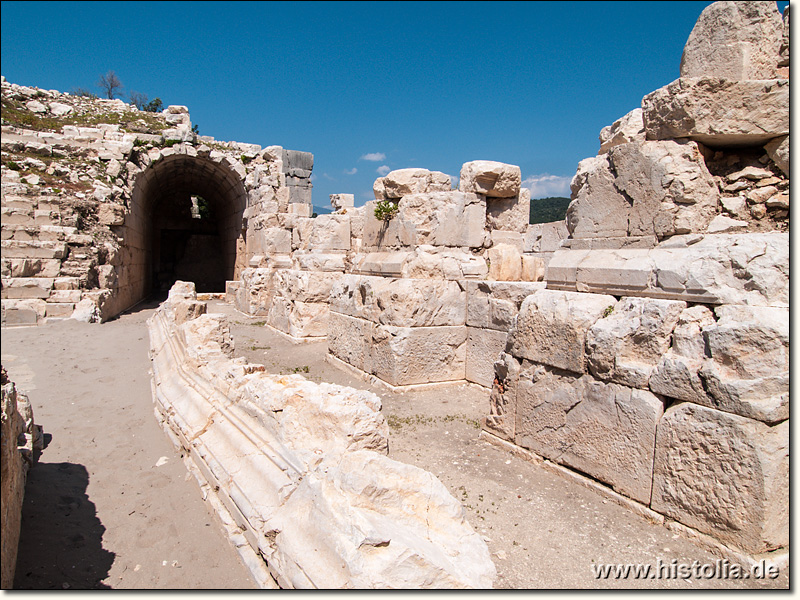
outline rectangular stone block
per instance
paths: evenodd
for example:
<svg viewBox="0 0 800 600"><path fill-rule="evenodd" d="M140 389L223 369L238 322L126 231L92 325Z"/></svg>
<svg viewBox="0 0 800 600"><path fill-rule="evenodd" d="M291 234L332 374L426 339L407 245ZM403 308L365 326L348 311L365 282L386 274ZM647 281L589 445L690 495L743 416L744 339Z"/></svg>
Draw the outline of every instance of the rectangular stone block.
<svg viewBox="0 0 800 600"><path fill-rule="evenodd" d="M466 350L466 327L399 327L380 325L373 329L370 372L389 384L394 386L463 380L465 376Z"/></svg>
<svg viewBox="0 0 800 600"><path fill-rule="evenodd" d="M546 288L546 284L542 282L518 282L466 281L467 299L467 317L466 324L471 327L496 329L507 332L524 299L535 292Z"/></svg>
<svg viewBox="0 0 800 600"><path fill-rule="evenodd" d="M739 416L689 403L680 403L669 407L659 425L656 443L653 487L651 508L680 522L751 554L756 554L789 545L789 420L773 426Z"/></svg>
<svg viewBox="0 0 800 600"><path fill-rule="evenodd" d="M525 234L530 218L530 190L522 188L518 196L507 198L493 198L487 202L486 213L486 222L489 230L501 230L517 232L521 234Z"/></svg>
<svg viewBox="0 0 800 600"><path fill-rule="evenodd" d="M598 381L588 375L579 376L525 361L520 373L517 391L515 437L516 443L560 464L576 469L610 485L620 493L646 504L650 500L656 427L663 412L663 403L651 392Z"/></svg>
<svg viewBox="0 0 800 600"><path fill-rule="evenodd" d="M498 360L505 349L508 334L504 331L497 331L489 329L482 329L467 327L468 332L466 356L466 380L491 389L494 378L494 362Z"/></svg>
<svg viewBox="0 0 800 600"><path fill-rule="evenodd" d="M337 254L333 253L321 253L298 250L292 254L298 268L302 270L324 272L335 272L344 273L346 266L346 254L342 253Z"/></svg>
<svg viewBox="0 0 800 600"><path fill-rule="evenodd" d="M1 243L3 258L29 258L62 259L67 256L68 249L66 243L45 241L27 241L3 240Z"/></svg>
<svg viewBox="0 0 800 600"><path fill-rule="evenodd" d="M50 318L69 318L72 314L76 305L72 303L53 303L48 301L46 308L45 317Z"/></svg>
<svg viewBox="0 0 800 600"><path fill-rule="evenodd" d="M509 333L510 345L510 353L515 356L577 373L586 373L585 356L586 335L589 329L608 309L616 304L616 300L613 296L572 292L565 292L546 289L540 290L529 296L523 301L515 325Z"/></svg>
<svg viewBox="0 0 800 600"><path fill-rule="evenodd" d="M370 349L372 341L372 332L375 325L371 322L331 311L328 318L328 332L327 336L328 352L344 362L364 372L370 372Z"/></svg>
<svg viewBox="0 0 800 600"><path fill-rule="evenodd" d="M49 278L42 278L32 277L30 278L11 278L2 280L2 291L0 291L1 298L8 299L44 299L48 297L53 286L53 279Z"/></svg>
<svg viewBox="0 0 800 600"><path fill-rule="evenodd" d="M452 191L441 191L406 195L399 202L399 212L397 218L403 222L403 227L412 233L411 245L426 245L453 247L479 247L483 245L486 216L486 201L475 194Z"/></svg>

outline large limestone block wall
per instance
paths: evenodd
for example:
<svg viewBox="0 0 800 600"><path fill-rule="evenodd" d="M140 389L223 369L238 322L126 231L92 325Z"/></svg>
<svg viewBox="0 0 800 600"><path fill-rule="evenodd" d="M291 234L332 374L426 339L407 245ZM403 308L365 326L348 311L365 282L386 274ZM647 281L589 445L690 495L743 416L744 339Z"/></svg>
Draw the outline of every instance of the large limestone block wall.
<svg viewBox="0 0 800 600"><path fill-rule="evenodd" d="M206 304L197 301L193 286L178 282L149 322L155 405L165 430L183 450L203 486L233 526L230 533L261 585L293 588L489 588L497 575L485 543L466 521L462 506L431 473L388 459L387 425L380 411L380 399L372 393L330 384L315 384L298 375L276 377L241 359L231 359L232 343L223 315L206 314Z"/></svg>
<svg viewBox="0 0 800 600"><path fill-rule="evenodd" d="M20 392L9 378L5 368L0 368L0 390L2 397L2 427L1 431L2 449L0 460L2 474L0 534L2 541L1 561L2 565L2 589L11 589L13 585L21 526L22 508L27 473L34 461L34 449L42 449L41 428L34 424L32 408L26 395Z"/></svg>
<svg viewBox="0 0 800 600"><path fill-rule="evenodd" d="M543 288L526 297L510 330L504 354L498 359L485 429L499 437L608 485L619 493L739 551L752 555L788 547L789 315L789 254L788 103L787 56L782 51L787 25L771 2L717 2L706 8L687 42L679 80L645 97L641 106L602 131L600 153L578 165L566 224L569 234L549 259Z"/></svg>

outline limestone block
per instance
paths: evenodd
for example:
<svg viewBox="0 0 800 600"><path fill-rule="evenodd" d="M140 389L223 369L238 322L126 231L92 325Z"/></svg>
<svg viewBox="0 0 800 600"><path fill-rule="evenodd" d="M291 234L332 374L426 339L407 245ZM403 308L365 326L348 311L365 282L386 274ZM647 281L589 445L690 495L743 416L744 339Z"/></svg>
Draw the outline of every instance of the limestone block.
<svg viewBox="0 0 800 600"><path fill-rule="evenodd" d="M514 231L491 230L490 235L492 246L497 246L503 244L511 245L517 248L520 252L524 252L524 239L521 233Z"/></svg>
<svg viewBox="0 0 800 600"><path fill-rule="evenodd" d="M59 259L4 259L2 261L2 277L43 277L52 278L58 276L61 264Z"/></svg>
<svg viewBox="0 0 800 600"><path fill-rule="evenodd" d="M522 187L517 195L509 198L493 199L487 202L486 219L486 224L489 230L501 230L525 233L529 224L530 216L530 190Z"/></svg>
<svg viewBox="0 0 800 600"><path fill-rule="evenodd" d="M331 205L335 211L340 212L344 209L351 207L354 207L354 194L330 194L329 196Z"/></svg>
<svg viewBox="0 0 800 600"><path fill-rule="evenodd" d="M329 308L327 303L293 301L292 303L288 321L288 334L296 338L319 337L327 336L328 326Z"/></svg>
<svg viewBox="0 0 800 600"><path fill-rule="evenodd" d="M276 253L287 253L291 252L292 246L292 234L291 230L280 227L271 227L255 231L253 236L248 236L248 254L257 254L266 255Z"/></svg>
<svg viewBox="0 0 800 600"><path fill-rule="evenodd" d="M124 224L125 218L125 207L118 204L102 203L97 206L97 217L100 224L112 226L120 226Z"/></svg>
<svg viewBox="0 0 800 600"><path fill-rule="evenodd" d="M652 459L656 436L656 426L663 413L663 403L648 391L596 381L589 375L580 376L525 362L522 368L517 389L515 437L516 443L560 464L576 469L610 485L619 492L643 503L649 503L653 469Z"/></svg>
<svg viewBox="0 0 800 600"><path fill-rule="evenodd" d="M275 539L276 550L271 558L290 588L376 588L380 589L459 588L489 587L497 574L485 544L475 543L481 539L467 524L462 506L449 493L443 484L421 469L395 461L383 455L365 450L357 450L324 462L298 485L286 502L276 513L274 519L278 533Z"/></svg>
<svg viewBox="0 0 800 600"><path fill-rule="evenodd" d="M424 244L436 246L463 247L482 247L484 239L484 224L486 220L486 201L473 194L453 191L405 195L398 204L399 212L396 218L403 222L403 228L411 233L410 245L419 245Z"/></svg>
<svg viewBox="0 0 800 600"><path fill-rule="evenodd" d="M736 81L714 78L681 78L645 96L642 101L647 140L665 140L687 137L712 147L720 147L764 144L774 138L789 134L789 81L781 79Z"/></svg>
<svg viewBox="0 0 800 600"><path fill-rule="evenodd" d="M494 377L490 399L490 412L483 421L483 425L486 429L502 438L513 442L515 438L516 404L517 392L520 370L520 363L511 355L503 352L494 363Z"/></svg>
<svg viewBox="0 0 800 600"><path fill-rule="evenodd" d="M521 277L522 281L534 282L543 281L545 278L547 263L544 258L538 256L522 255L522 270Z"/></svg>
<svg viewBox="0 0 800 600"><path fill-rule="evenodd" d="M479 160L464 163L460 173L459 190L463 192L470 192L485 195L492 198L507 198L516 196L520 193L521 179L521 171L519 167L494 161Z"/></svg>
<svg viewBox="0 0 800 600"><path fill-rule="evenodd" d="M347 263L345 254L337 254L297 251L293 253L293 257L298 267L303 270L325 272L344 272L346 268Z"/></svg>
<svg viewBox="0 0 800 600"><path fill-rule="evenodd" d="M385 248L410 246L414 244L414 229L412 223L395 217L388 221L380 220L375 217L374 212L377 203L372 201L365 204L365 218L363 228L363 246L370 248L378 247Z"/></svg>
<svg viewBox="0 0 800 600"><path fill-rule="evenodd" d="M783 22L775 4L767 1L742 2L724 1L715 2L704 9L697 21L684 48L680 66L680 77L718 77L730 80L756 80L773 79L777 77L777 67L780 61L780 47L783 36Z"/></svg>
<svg viewBox="0 0 800 600"><path fill-rule="evenodd" d="M562 249L554 253L547 267L548 288L563 290L574 290L681 300L711 304L746 304L754 306L788 306L789 293L788 282L789 241L787 234L777 233L721 234L704 236L676 236L652 249L586 250Z"/></svg>
<svg viewBox="0 0 800 600"><path fill-rule="evenodd" d="M586 336L589 329L604 313L608 308L616 304L616 299L612 296L597 294L586 294L542 289L532 294L523 301L515 324L509 332L510 353L515 357L522 358L578 373L585 373L585 354Z"/></svg>
<svg viewBox="0 0 800 600"><path fill-rule="evenodd" d="M54 280L51 278L29 277L31 278L11 278L2 280L2 289L0 292L0 297L7 299L34 299L39 298L44 299L48 297L53 287Z"/></svg>
<svg viewBox="0 0 800 600"><path fill-rule="evenodd" d="M74 311L75 305L74 303L59 303L51 302L49 298L46 307L45 317L49 319L51 318L60 319L66 319L70 317Z"/></svg>
<svg viewBox="0 0 800 600"><path fill-rule="evenodd" d="M72 290L53 290L47 298L47 303L68 303L75 304L81 300L81 290L77 289Z"/></svg>
<svg viewBox="0 0 800 600"><path fill-rule="evenodd" d="M717 322L703 328L711 358L707 360L699 372L705 382L710 398L702 404L772 424L789 418L789 308L736 306L716 307Z"/></svg>
<svg viewBox="0 0 800 600"><path fill-rule="evenodd" d="M550 223L540 223L527 226L524 234L523 249L524 253L539 252L553 252L560 248L563 241L569 237L569 232L567 229L566 221L559 221Z"/></svg>
<svg viewBox="0 0 800 600"><path fill-rule="evenodd" d="M330 354L350 365L365 372L370 372L370 353L372 337L372 333L374 326L372 322L331 311L328 318L327 347Z"/></svg>
<svg viewBox="0 0 800 600"><path fill-rule="evenodd" d="M2 240L1 244L3 258L32 258L55 259L62 259L67 257L68 251L66 243L50 241L30 241Z"/></svg>
<svg viewBox="0 0 800 600"><path fill-rule="evenodd" d="M46 313L47 305L45 301L41 299L16 300L10 299L2 299L2 319L4 324L35 324L45 317Z"/></svg>
<svg viewBox="0 0 800 600"><path fill-rule="evenodd" d="M788 178L790 174L790 157L789 153L790 147L788 134L774 139L767 143L764 148L769 156Z"/></svg>
<svg viewBox="0 0 800 600"><path fill-rule="evenodd" d="M353 258L353 272L357 273L372 274L394 277L403 275L404 266L411 253L407 252L372 252L359 255Z"/></svg>
<svg viewBox="0 0 800 600"><path fill-rule="evenodd" d="M630 204L614 185L614 178L608 156L606 154L582 160L579 164L577 171L571 182L571 201L566 216L566 225L571 238L616 237L624 237L628 235L628 218L630 210Z"/></svg>
<svg viewBox="0 0 800 600"><path fill-rule="evenodd" d="M465 325L466 316L466 293L463 287L456 281L401 279L365 276L344 276L333 284L330 295L331 308L336 312L367 320L377 324L401 327L428 327Z"/></svg>
<svg viewBox="0 0 800 600"><path fill-rule="evenodd" d="M663 300L627 297L623 299L589 329L586 340L587 365L592 375L599 379L646 390L651 373L668 350L672 333L687 303L681 301Z"/></svg>
<svg viewBox="0 0 800 600"><path fill-rule="evenodd" d="M752 554L759 553L789 544L789 421L771 427L757 421L689 403L680 403L669 408L659 424L656 446L651 508L678 521Z"/></svg>
<svg viewBox="0 0 800 600"><path fill-rule="evenodd" d="M494 362L499 359L505 348L508 335L506 331L468 327L468 333L466 353L466 380L491 389L494 379Z"/></svg>
<svg viewBox="0 0 800 600"><path fill-rule="evenodd" d="M598 154L602 154L607 152L613 147L622 144L634 142L645 142L645 136L642 108L636 108L610 125L603 128L600 133L599 140L601 144Z"/></svg>
<svg viewBox="0 0 800 600"><path fill-rule="evenodd" d="M382 178L384 198L398 199L410 194L444 191L450 191L452 187L450 177L444 173L418 168L408 168L392 171Z"/></svg>
<svg viewBox="0 0 800 600"><path fill-rule="evenodd" d="M466 327L400 327L385 325L378 325L373 330L370 372L391 385L395 386L461 380L465 379L466 345Z"/></svg>
<svg viewBox="0 0 800 600"><path fill-rule="evenodd" d="M545 289L546 283L515 282L470 281L466 283L467 299L467 316L466 323L469 327L498 329L507 332L524 299L538 290ZM509 309L513 305L513 314Z"/></svg>
<svg viewBox="0 0 800 600"><path fill-rule="evenodd" d="M706 343L702 329L715 323L714 315L708 307L697 305L682 311L672 335L672 345L652 373L649 382L650 389L654 392L672 398L708 405L707 393L700 378L699 371L706 357Z"/></svg>
<svg viewBox="0 0 800 600"><path fill-rule="evenodd" d="M615 186L633 202L628 215L628 236L654 235L660 238L673 235L704 231L717 212L719 191L696 144L692 142L680 143L671 141L618 145L609 151L610 163L616 174Z"/></svg>
<svg viewBox="0 0 800 600"><path fill-rule="evenodd" d="M86 298L77 303L73 312L70 317L72 319L87 323L95 323L100 322L101 318L100 314L100 310L95 302L88 298Z"/></svg>
<svg viewBox="0 0 800 600"><path fill-rule="evenodd" d="M490 248L487 252L487 257L489 264L489 279L497 281L519 281L522 277L522 255L518 247L508 244L500 244Z"/></svg>
<svg viewBox="0 0 800 600"><path fill-rule="evenodd" d="M379 201L386 199L385 186L384 184L385 178L381 177L376 179L373 185L373 191L375 199Z"/></svg>

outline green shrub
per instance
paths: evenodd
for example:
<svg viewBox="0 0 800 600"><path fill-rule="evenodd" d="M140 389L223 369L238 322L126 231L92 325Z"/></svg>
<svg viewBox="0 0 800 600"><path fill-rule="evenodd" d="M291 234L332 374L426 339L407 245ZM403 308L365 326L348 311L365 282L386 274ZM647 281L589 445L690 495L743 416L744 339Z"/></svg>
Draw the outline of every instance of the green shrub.
<svg viewBox="0 0 800 600"><path fill-rule="evenodd" d="M397 203L391 200L380 200L377 204L374 210L374 214L376 219L388 222L396 215L399 209Z"/></svg>

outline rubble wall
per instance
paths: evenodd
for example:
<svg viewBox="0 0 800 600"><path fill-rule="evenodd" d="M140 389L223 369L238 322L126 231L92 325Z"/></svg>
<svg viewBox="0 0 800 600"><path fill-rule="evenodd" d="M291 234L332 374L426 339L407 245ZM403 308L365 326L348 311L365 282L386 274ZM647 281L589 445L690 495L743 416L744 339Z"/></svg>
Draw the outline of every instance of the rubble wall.
<svg viewBox="0 0 800 600"><path fill-rule="evenodd" d="M496 575L485 541L468 525L462 506L431 473L388 459L388 425L380 412L381 402L374 394L331 384L315 384L298 375L274 376L242 359L232 359L232 341L223 315L206 314L206 304L197 301L192 284L177 283L149 322L154 399L161 424L199 472L200 483L236 525L231 537L236 545L249 548L251 568L258 573L252 552L266 565L274 581L261 577L260 584L292 588L490 588Z"/></svg>

